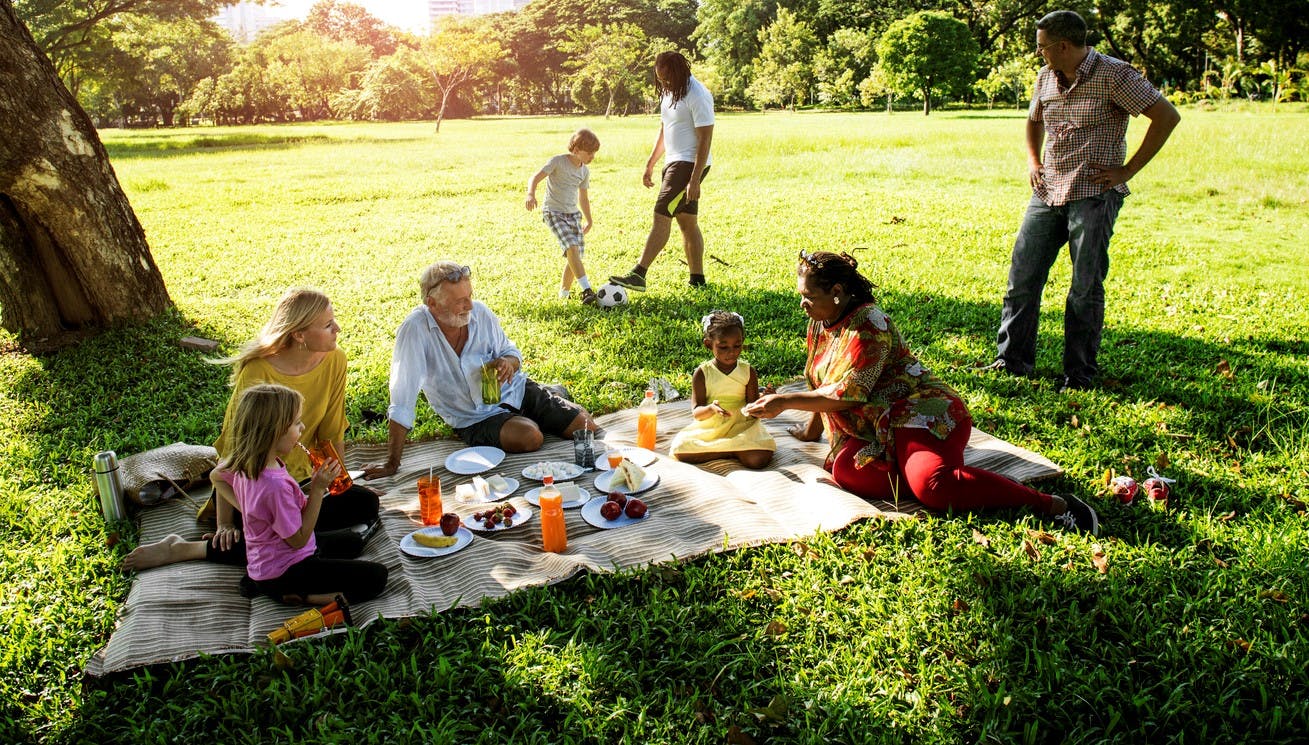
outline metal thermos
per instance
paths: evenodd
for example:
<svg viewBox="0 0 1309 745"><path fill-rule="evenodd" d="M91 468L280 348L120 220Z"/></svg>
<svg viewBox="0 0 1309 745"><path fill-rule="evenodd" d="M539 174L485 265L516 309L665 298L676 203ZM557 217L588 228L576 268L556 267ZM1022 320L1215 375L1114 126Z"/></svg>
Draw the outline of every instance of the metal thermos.
<svg viewBox="0 0 1309 745"><path fill-rule="evenodd" d="M103 515L106 521L119 520L125 518L125 505L117 458L114 451L102 451L95 455L93 461L95 486L98 494Z"/></svg>

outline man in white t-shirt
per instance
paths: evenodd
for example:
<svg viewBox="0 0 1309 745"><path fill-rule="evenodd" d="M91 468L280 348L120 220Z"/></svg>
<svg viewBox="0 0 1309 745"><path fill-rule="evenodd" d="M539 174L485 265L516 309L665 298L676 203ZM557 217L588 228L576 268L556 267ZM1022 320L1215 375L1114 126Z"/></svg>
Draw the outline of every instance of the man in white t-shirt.
<svg viewBox="0 0 1309 745"><path fill-rule="evenodd" d="M713 97L706 87L691 75L689 63L681 53L669 51L658 54L655 63L655 75L661 99L661 127L643 174L643 183L648 188L653 186L653 170L661 155L665 156L661 187L654 208L653 224L639 263L626 275L611 277L611 281L633 290L645 291L647 270L667 243L674 217L682 233L691 286L695 287L705 285L703 265L704 243L697 217L701 182L708 172L712 161L710 151L714 121Z"/></svg>

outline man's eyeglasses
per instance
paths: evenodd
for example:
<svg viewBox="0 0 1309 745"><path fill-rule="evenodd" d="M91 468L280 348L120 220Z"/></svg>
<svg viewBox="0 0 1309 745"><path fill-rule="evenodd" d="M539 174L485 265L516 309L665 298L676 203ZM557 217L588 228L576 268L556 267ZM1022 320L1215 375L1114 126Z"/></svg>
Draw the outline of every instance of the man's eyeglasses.
<svg viewBox="0 0 1309 745"><path fill-rule="evenodd" d="M467 264L437 277L444 282L457 283L465 277L471 276L471 269Z"/></svg>
<svg viewBox="0 0 1309 745"><path fill-rule="evenodd" d="M1037 52L1038 54L1044 51L1048 48L1054 45L1062 42L1064 40L1056 39L1043 44L1037 43Z"/></svg>

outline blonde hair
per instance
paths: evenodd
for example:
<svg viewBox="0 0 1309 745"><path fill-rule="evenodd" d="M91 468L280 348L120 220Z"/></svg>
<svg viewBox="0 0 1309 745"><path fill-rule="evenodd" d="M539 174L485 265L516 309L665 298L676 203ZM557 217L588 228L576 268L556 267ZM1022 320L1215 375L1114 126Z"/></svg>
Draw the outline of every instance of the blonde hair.
<svg viewBox="0 0 1309 745"><path fill-rule="evenodd" d="M471 277L471 271L467 266L451 260L441 260L427 267L423 272L420 279L421 295L421 300L425 303L442 284L449 281L460 281L465 277ZM459 280L451 280L450 276L459 275Z"/></svg>
<svg viewBox="0 0 1309 745"><path fill-rule="evenodd" d="M241 473L251 479L257 479L267 463L278 439L296 420L301 410L303 396L293 389L277 384L257 384L239 393L233 418L229 452L225 460L227 469Z"/></svg>
<svg viewBox="0 0 1309 745"><path fill-rule="evenodd" d="M292 287L287 290L275 307L271 317L262 328L256 337L245 343L237 354L231 357L214 360L215 364L233 364L231 383L235 383L236 377L243 366L252 360L271 356L291 346L294 342L291 335L309 329L314 319L330 307L330 300L326 294L310 287Z"/></svg>
<svg viewBox="0 0 1309 745"><path fill-rule="evenodd" d="M596 134L590 129L583 128L574 133L570 139L568 149L571 153L580 150L591 153L597 152L600 147L600 143Z"/></svg>

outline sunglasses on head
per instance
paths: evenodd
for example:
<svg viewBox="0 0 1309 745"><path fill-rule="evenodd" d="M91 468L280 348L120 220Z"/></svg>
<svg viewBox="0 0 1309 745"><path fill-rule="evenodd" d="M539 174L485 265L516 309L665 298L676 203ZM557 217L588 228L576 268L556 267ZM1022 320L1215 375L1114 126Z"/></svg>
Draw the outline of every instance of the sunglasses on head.
<svg viewBox="0 0 1309 745"><path fill-rule="evenodd" d="M471 277L471 269L468 265L464 265L445 274L439 276L440 280L453 283L458 282L465 277Z"/></svg>

